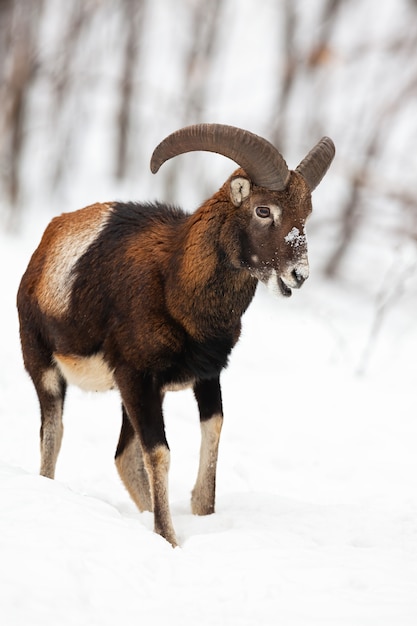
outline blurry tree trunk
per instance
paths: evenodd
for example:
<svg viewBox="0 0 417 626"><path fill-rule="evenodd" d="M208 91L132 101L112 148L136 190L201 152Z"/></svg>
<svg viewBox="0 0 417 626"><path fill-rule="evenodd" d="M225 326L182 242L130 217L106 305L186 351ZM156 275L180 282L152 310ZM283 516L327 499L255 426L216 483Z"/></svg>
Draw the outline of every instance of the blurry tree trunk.
<svg viewBox="0 0 417 626"><path fill-rule="evenodd" d="M129 139L132 129L132 114L135 102L141 96L134 91L135 76L138 76L137 68L140 56L140 46L143 23L144 5L144 0L125 0L121 3L123 26L123 32L127 33L123 46L123 54L120 84L120 95L117 118L116 176L120 179L126 176L128 172L129 150Z"/></svg>
<svg viewBox="0 0 417 626"><path fill-rule="evenodd" d="M201 116L206 104L207 77L209 74L215 51L220 20L223 0L212 0L208 2L200 0L191 1L192 8L190 42L184 64L185 76L185 87L184 91L185 97L183 111L183 125L198 123L202 121ZM173 161L166 179L166 183L164 192L166 197L175 197L175 187L177 182L178 168L177 161Z"/></svg>
<svg viewBox="0 0 417 626"><path fill-rule="evenodd" d="M191 41L185 61L186 99L184 106L184 123L193 123L201 120L201 114L204 108L206 100L207 77L210 73L210 69L215 50L222 0L212 0L208 2L195 1L193 4Z"/></svg>
<svg viewBox="0 0 417 626"><path fill-rule="evenodd" d="M279 11L283 12L283 23L282 30L277 38L278 42L282 42L282 47L278 51L278 58L282 59L283 68L281 76L277 77L276 81L279 85L271 126L272 130L271 136L271 140L273 144L283 150L285 145L285 135L286 115L294 81L297 75L297 59L294 40L296 26L295 3L291 0L285 0L282 4L282 8L276 7Z"/></svg>
<svg viewBox="0 0 417 626"><path fill-rule="evenodd" d="M53 96L52 115L53 125L60 130L60 149L56 150L51 168L51 183L54 188L58 187L62 180L67 164L70 141L69 136L73 133L73 129L67 127L63 120L69 95L74 87L73 82L75 70L73 61L76 57L76 53L82 41L83 33L87 30L92 14L92 7L90 3L74 2L70 7L70 12L63 35L60 55L55 61L54 70L50 78Z"/></svg>
<svg viewBox="0 0 417 626"><path fill-rule="evenodd" d="M325 274L331 278L335 277L352 243L361 222L362 197L363 193L369 190L376 192L381 196L393 197L409 210L414 211L417 204L417 199L412 200L410 194L393 190L388 190L385 181L379 179L373 187L372 178L372 164L381 160L387 129L393 127L396 115L400 114L404 102L417 93L417 67L416 73L407 80L402 89L393 94L390 102L384 104L378 115L375 113L372 131L366 144L359 146L357 159L359 164L355 166L350 176L350 194L342 209L339 232L339 239L329 257L325 266ZM346 171L345 175L349 180L349 172Z"/></svg>
<svg viewBox="0 0 417 626"><path fill-rule="evenodd" d="M0 29L1 41L0 49L4 60L1 69L2 85L0 95L1 106L0 147L1 168L4 178L3 183L6 200L11 207L16 209L21 189L21 160L23 147L26 107L29 89L36 70L36 54L38 27L43 5L42 0L35 0L30 3L24 1L2 0L0 8L1 25Z"/></svg>
<svg viewBox="0 0 417 626"><path fill-rule="evenodd" d="M282 74L276 79L279 86L271 124L272 132L271 138L273 143L282 150L286 149L288 121L290 114L291 100L298 81L303 80L305 85L310 91L310 100L319 108L313 114L312 123L320 117L320 94L317 93L315 77L315 73L326 63L331 55L329 40L332 36L339 9L341 5L341 0L327 0L324 4L321 12L317 12L315 28L318 36L309 49L297 50L296 38L298 26L297 12L299 8L294 0L285 0L276 7L281 12L282 22L282 28L278 37L280 44L278 55L282 64Z"/></svg>

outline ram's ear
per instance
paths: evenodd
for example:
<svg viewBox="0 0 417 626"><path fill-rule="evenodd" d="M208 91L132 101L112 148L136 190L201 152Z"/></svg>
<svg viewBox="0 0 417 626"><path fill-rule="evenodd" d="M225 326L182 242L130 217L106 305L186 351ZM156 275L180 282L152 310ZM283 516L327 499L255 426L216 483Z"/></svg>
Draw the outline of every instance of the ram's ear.
<svg viewBox="0 0 417 626"><path fill-rule="evenodd" d="M245 199L249 196L251 189L251 182L247 178L241 177L236 177L231 180L230 187L230 194L231 200L236 207L239 207Z"/></svg>

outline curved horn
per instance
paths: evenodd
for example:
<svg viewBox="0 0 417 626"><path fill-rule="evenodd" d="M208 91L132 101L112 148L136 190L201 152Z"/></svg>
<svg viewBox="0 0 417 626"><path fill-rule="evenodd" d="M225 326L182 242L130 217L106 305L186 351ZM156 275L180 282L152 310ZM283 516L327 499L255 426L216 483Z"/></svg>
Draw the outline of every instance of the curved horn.
<svg viewBox="0 0 417 626"><path fill-rule="evenodd" d="M266 140L254 134L236 127L218 124L199 124L183 128L166 137L154 150L151 160L151 172L156 173L164 162L173 157L187 152L199 150L216 152L233 160L246 171L252 182L259 186L278 191L284 189L288 181L290 174L286 162L276 148Z"/></svg>
<svg viewBox="0 0 417 626"><path fill-rule="evenodd" d="M327 171L335 155L335 147L333 141L327 137L323 137L312 149L296 168L296 172L300 173L306 181L311 191L313 191L318 185Z"/></svg>

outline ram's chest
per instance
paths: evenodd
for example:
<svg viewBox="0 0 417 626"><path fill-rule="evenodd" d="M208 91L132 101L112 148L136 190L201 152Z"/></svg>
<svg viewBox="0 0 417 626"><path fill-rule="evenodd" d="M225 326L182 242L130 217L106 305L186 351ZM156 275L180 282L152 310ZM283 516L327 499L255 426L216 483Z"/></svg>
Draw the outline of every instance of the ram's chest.
<svg viewBox="0 0 417 626"><path fill-rule="evenodd" d="M235 342L231 336L211 339L204 341L196 341L189 338L185 341L182 351L176 355L172 355L172 359L168 366L162 374L162 384L167 385L179 383L183 381L209 379L217 377L227 364L229 355Z"/></svg>

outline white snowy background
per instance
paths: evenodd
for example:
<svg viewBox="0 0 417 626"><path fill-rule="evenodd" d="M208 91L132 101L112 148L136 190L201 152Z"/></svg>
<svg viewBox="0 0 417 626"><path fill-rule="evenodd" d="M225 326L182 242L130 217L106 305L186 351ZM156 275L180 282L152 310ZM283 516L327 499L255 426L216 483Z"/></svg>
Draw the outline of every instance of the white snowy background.
<svg viewBox="0 0 417 626"><path fill-rule="evenodd" d="M120 403L117 393L87 394L71 387L67 397L64 438L55 482L39 477L39 416L36 396L21 362L15 299L18 282L50 216L95 201L115 198L150 199L164 196L169 166L153 178L146 169L153 146L168 132L181 125L181 98L172 106L176 75L174 69L183 48L169 48L173 35L186 39L187 2L155 1L152 30L144 42L143 81L150 95L141 101L139 144L144 161L134 177L120 184L109 175L112 135L98 132L99 123L105 125L112 105L109 85L94 83L95 116L88 106L85 73L80 103L66 102L59 121L69 128L67 169L56 189L47 186L56 150L46 118L27 130L30 146L23 158L26 185L19 205L23 216L20 227L0 232L1 299L0 440L0 622L8 626L112 626L116 624L249 625L415 626L417 622L417 461L416 316L417 292L415 239L403 235L415 222L415 211L401 212L388 194L382 198L374 190L361 200L361 226L336 279L328 280L323 270L338 233L338 217L352 167L361 167L354 143L372 129L377 84L393 103L412 68L386 51L365 54L362 42L406 38L408 22L417 15L410 2L370 0L346 2L334 38L336 64L326 68L327 96L313 103L301 80L291 113L283 152L293 168L315 141L314 133L303 139L300 129L315 109L321 131L334 139L338 150L336 161L313 197L315 208L309 230L311 278L290 300L274 298L261 286L243 321L243 335L223 376L225 420L219 458L216 514L204 518L192 516L188 502L198 467L199 429L197 410L191 392L168 393L165 406L167 434L171 449L170 496L174 524L181 546L175 550L152 531L152 514L138 512L120 483L113 461L120 425ZM221 64L207 78L213 97L201 112L201 120L233 123L268 136L268 97L277 87L268 82L272 67L265 67L264 47L270 48L270 20L275 2L226 1ZM415 109L407 104L386 132L386 143L369 175L391 191L398 177L410 196L416 196L416 153L403 151L416 137ZM181 168L173 200L191 209L219 186L234 167L228 160L202 155L180 157ZM53 49L60 3L50 2L42 55ZM308 40L311 3L299 1L300 45ZM31 106L36 108L49 99L41 84L32 95ZM354 64L345 62L351 49L362 50ZM114 35L110 18L104 35L111 41ZM84 134L90 137L78 153L76 144ZM68 114L70 108L80 113L78 120ZM245 63L235 63L240 52Z"/></svg>

